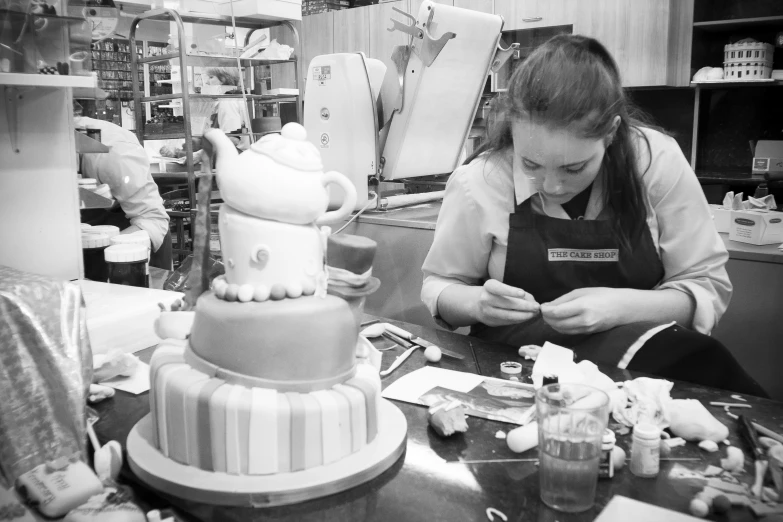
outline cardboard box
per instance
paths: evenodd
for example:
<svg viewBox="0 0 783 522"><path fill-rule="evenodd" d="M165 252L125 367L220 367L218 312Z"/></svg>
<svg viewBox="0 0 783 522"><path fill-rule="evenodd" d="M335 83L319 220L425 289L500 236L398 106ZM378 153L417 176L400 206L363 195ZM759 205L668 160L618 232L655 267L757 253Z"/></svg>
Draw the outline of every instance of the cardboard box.
<svg viewBox="0 0 783 522"><path fill-rule="evenodd" d="M721 233L730 233L731 214L732 210L725 208L721 205L710 204L709 206L717 231Z"/></svg>
<svg viewBox="0 0 783 522"><path fill-rule="evenodd" d="M767 173L779 172L783 172L783 141L759 140L755 149L752 170L752 174L758 176L762 176Z"/></svg>
<svg viewBox="0 0 783 522"><path fill-rule="evenodd" d="M729 239L735 241L757 245L779 244L783 243L783 212L771 211L749 210L743 210L741 211L732 211L729 235Z"/></svg>
<svg viewBox="0 0 783 522"><path fill-rule="evenodd" d="M262 20L301 20L302 14L302 0L235 0L233 3L233 12L236 17L256 18ZM225 3L218 6L218 12L222 15L231 15L231 5Z"/></svg>

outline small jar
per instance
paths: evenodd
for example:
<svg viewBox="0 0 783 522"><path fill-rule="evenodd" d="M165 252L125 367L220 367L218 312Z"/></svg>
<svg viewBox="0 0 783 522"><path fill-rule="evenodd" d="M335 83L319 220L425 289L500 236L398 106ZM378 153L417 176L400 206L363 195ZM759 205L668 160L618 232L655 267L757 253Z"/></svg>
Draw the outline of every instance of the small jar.
<svg viewBox="0 0 783 522"><path fill-rule="evenodd" d="M108 268L105 261L104 254L105 250L110 244L111 237L108 233L92 230L96 227L92 227L82 231L81 238L83 255L84 277L93 281L104 282L108 281Z"/></svg>
<svg viewBox="0 0 783 522"><path fill-rule="evenodd" d="M77 180L79 188L87 189L93 191L98 188L98 183L96 179L90 178L82 178Z"/></svg>
<svg viewBox="0 0 783 522"><path fill-rule="evenodd" d="M149 234L144 229L136 232L128 234L120 234L111 238L111 245L132 244L143 246L147 251L147 259L146 274L149 275L149 261L151 253L151 240Z"/></svg>
<svg viewBox="0 0 783 522"><path fill-rule="evenodd" d="M614 464L612 455L616 440L614 432L610 429L606 429L603 436L602 440L601 455L599 461L599 465L598 478L613 478L614 474Z"/></svg>
<svg viewBox="0 0 783 522"><path fill-rule="evenodd" d="M93 225L90 230L93 232L97 232L104 233L108 234L110 238L119 235L120 231L119 227L111 225Z"/></svg>
<svg viewBox="0 0 783 522"><path fill-rule="evenodd" d="M630 470L634 475L644 478L654 477L658 475L660 467L660 431L655 425L640 423L635 426L633 432L631 455Z"/></svg>
<svg viewBox="0 0 783 522"><path fill-rule="evenodd" d="M522 370L522 366L520 363L512 361L508 361L500 364L500 368L501 374L505 379L514 380L519 380Z"/></svg>
<svg viewBox="0 0 783 522"><path fill-rule="evenodd" d="M104 253L106 264L108 268L108 282L114 284L149 288L148 260L149 254L149 250L146 246L139 244L118 244L107 247Z"/></svg>

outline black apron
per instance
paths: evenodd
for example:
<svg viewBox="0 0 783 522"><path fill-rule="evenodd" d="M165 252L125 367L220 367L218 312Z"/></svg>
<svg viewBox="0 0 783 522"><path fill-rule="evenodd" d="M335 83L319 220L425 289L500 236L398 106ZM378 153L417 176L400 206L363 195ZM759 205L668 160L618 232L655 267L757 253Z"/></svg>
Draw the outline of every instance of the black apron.
<svg viewBox="0 0 783 522"><path fill-rule="evenodd" d="M503 283L528 291L540 303L550 302L576 289L590 287L630 288L645 290L653 289L664 277L664 268L654 244L649 228L645 225L631 242L630 248L625 248L614 236L610 221L605 219L587 220L560 219L534 213L531 197L515 207L515 213L510 214L507 253ZM597 334L570 335L556 332L540 316L526 323L496 327L476 324L470 333L480 338L518 346L529 344L542 345L547 341L576 350L579 358L616 366L621 360L630 346L643 334L662 323L647 322L624 325Z"/></svg>
<svg viewBox="0 0 783 522"><path fill-rule="evenodd" d="M80 211L81 215L81 222L95 226L100 225L110 225L118 227L121 231L132 225L119 205L116 205L110 209L83 209ZM172 241L170 232L169 230L157 251L152 252L150 258L150 266L160 268L167 270L172 270Z"/></svg>

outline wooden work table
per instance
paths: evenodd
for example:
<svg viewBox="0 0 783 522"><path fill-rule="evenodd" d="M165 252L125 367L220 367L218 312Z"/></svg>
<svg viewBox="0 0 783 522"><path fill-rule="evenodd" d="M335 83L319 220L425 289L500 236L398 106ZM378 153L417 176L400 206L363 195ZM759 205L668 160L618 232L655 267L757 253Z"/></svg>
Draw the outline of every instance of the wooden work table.
<svg viewBox="0 0 783 522"><path fill-rule="evenodd" d="M147 509L173 507L182 520L259 521L406 521L487 521L486 509L492 507L504 513L510 521L592 521L614 495L621 495L682 512L687 512L689 502L702 487L691 480L671 478L672 469L704 470L708 464L718 465L726 450L711 454L702 451L693 443L672 450L671 460L662 461L660 474L655 479L641 479L632 475L626 467L613 479L599 481L595 508L579 515L565 515L549 509L539 501L538 470L536 449L518 455L508 449L505 441L495 437L498 431L508 432L514 425L469 417L469 432L445 439L440 438L426 425L426 407L394 402L407 418L407 451L392 467L377 478L348 491L298 504L264 509L216 507L165 497L140 485L126 464L120 480L132 485L142 506ZM533 364L520 358L513 347L478 340L453 333L392 321L407 330L445 348L467 356L462 360L443 358L438 364L444 368L501 378L499 364L505 361L517 361L523 364L523 377L529 375ZM101 418L94 426L101 442L116 440L124 444L131 427L149 412L148 393L134 396L118 391L116 396L94 406ZM720 408L709 407L709 401L736 402L728 392L676 382L672 394L673 398L693 398L702 401L715 416L730 428L730 443L743 449L748 457L740 481L751 482L753 465L748 448L738 436L734 421ZM751 409L745 411L746 415L768 428L783 433L783 404L759 398L746 397ZM402 376L427 364L420 350L383 381L384 388ZM755 520L749 509L737 507L728 516L719 519L735 522ZM640 375L626 370L602 368L615 381L627 380ZM383 353L382 367L386 369L403 348L396 347ZM629 451L630 435L618 437L618 445ZM142 360L149 361L153 348L138 353ZM382 349L390 345L388 340L378 340L375 345Z"/></svg>

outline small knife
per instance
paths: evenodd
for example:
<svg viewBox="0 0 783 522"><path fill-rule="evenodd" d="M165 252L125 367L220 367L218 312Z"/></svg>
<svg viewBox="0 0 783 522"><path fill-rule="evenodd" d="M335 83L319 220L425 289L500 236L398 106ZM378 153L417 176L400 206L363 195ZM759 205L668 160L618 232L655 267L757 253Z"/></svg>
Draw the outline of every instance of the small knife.
<svg viewBox="0 0 783 522"><path fill-rule="evenodd" d="M388 375L394 371L398 367L414 352L420 349L420 346L414 345L408 349L394 360L390 367L385 370L379 372L380 376L384 377Z"/></svg>
<svg viewBox="0 0 783 522"><path fill-rule="evenodd" d="M436 345L426 340L416 336L394 325L388 323L384 323L387 332L391 333L400 337L403 339L422 347L427 348ZM460 360L464 359L464 356L448 350L438 347L443 355L452 358Z"/></svg>

